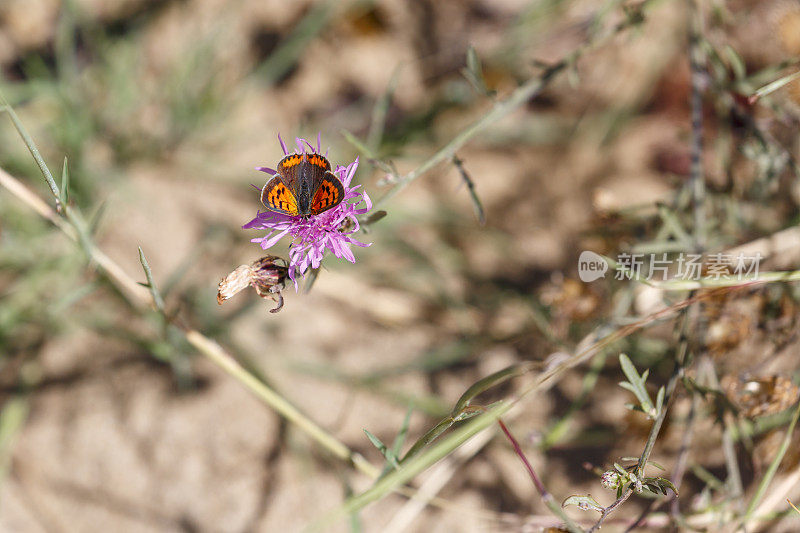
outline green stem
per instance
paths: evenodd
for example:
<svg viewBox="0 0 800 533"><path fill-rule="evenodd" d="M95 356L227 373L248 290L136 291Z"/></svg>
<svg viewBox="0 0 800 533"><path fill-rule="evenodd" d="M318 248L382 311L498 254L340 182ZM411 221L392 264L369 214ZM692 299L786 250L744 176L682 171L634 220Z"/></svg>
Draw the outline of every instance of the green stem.
<svg viewBox="0 0 800 533"><path fill-rule="evenodd" d="M533 483L545 504L551 512L563 521L569 531L573 533L577 532L581 533L585 531L580 527L570 518L566 514L563 509L554 499L552 495L548 492L531 465L518 442L504 423L502 419L498 419L498 423L504 433L511 443L517 455L523 463Z"/></svg>

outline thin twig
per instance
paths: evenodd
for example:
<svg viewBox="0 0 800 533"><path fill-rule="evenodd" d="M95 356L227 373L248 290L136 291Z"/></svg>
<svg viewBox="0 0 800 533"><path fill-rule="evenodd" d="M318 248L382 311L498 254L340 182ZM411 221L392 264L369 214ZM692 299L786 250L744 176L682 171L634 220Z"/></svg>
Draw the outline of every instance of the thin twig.
<svg viewBox="0 0 800 533"><path fill-rule="evenodd" d="M704 62L704 55L701 44L702 34L702 15L696 0L689 0L690 8L689 12L690 20L690 48L689 52L691 73L691 119L692 133L690 178L689 183L692 191L694 219L694 234L696 252L702 252L706 245L705 184L702 161L703 139L703 97L704 75L702 70Z"/></svg>
<svg viewBox="0 0 800 533"><path fill-rule="evenodd" d="M463 165L463 161L459 159L455 154L453 157L453 163L459 172L467 187L478 219L481 226L485 225L485 214L483 206L477 194L474 183L469 175Z"/></svg>
<svg viewBox="0 0 800 533"><path fill-rule="evenodd" d="M700 401L699 394L693 393L689 412L677 459L671 476L671 482L679 491L686 471L691 448L691 444ZM674 517L679 514L679 504L677 496L673 493L670 513Z"/></svg>
<svg viewBox="0 0 800 533"><path fill-rule="evenodd" d="M535 472L532 466L525 455L518 442L513 436L501 419L498 418L497 422L511 443L517 455L523 463L533 483L540 495L544 504L558 517L562 520L569 530L573 532L582 532L585 531L581 528L569 518L561 507L547 490Z"/></svg>
<svg viewBox="0 0 800 533"><path fill-rule="evenodd" d="M609 506L603 509L600 517L596 523L588 530L588 533L593 533L599 530L606 518L627 500L633 492L633 489L629 486L617 500Z"/></svg>

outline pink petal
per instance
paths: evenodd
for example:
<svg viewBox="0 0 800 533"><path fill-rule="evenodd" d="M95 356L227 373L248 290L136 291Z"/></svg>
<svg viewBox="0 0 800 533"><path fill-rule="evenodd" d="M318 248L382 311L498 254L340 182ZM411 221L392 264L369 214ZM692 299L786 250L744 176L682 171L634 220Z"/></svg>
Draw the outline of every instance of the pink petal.
<svg viewBox="0 0 800 533"><path fill-rule="evenodd" d="M265 239L266 242L262 241L262 249L266 249L269 248L278 242L289 230L288 229L280 231L275 235L268 239Z"/></svg>
<svg viewBox="0 0 800 533"><path fill-rule="evenodd" d="M280 135L280 133L278 133L278 139L284 154L284 155L288 155L288 150L285 144Z"/></svg>

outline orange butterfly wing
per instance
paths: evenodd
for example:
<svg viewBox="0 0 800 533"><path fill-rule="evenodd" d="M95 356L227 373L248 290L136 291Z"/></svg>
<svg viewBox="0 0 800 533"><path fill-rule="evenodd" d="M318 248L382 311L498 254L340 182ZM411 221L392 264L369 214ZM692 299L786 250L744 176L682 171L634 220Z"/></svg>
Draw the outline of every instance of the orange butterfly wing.
<svg viewBox="0 0 800 533"><path fill-rule="evenodd" d="M319 183L314 194L310 207L310 214L317 215L338 205L344 199L344 189L342 184L338 178L331 172L325 172Z"/></svg>
<svg viewBox="0 0 800 533"><path fill-rule="evenodd" d="M294 195L281 180L278 176L274 176L264 187L261 193L261 203L268 209L272 211L289 215L294 216L298 215L298 209L297 200Z"/></svg>

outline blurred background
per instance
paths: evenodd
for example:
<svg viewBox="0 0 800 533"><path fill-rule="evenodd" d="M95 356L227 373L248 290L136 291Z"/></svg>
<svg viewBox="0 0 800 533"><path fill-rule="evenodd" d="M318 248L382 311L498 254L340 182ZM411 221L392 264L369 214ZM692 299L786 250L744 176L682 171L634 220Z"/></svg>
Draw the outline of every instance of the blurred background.
<svg viewBox="0 0 800 533"><path fill-rule="evenodd" d="M411 405L409 444L438 422L472 382L509 365L571 351L598 327L616 327L687 295L641 293L638 284L607 279L588 284L576 280L579 252L682 251L663 227L692 226L687 190L691 159L689 35L692 17L699 20L708 250L718 251L791 229L798 220L798 84L789 84L754 105L745 98L757 88L795 69L800 51L800 3L787 1L706 1L694 12L687 1L650 1L642 23L601 40L639 2L564 0L265 1L261 0L1 0L0 5L0 89L25 124L55 174L68 157L71 205L83 212L97 243L130 277L145 282L136 246L142 246L171 313L214 339L330 433L378 466L384 460L362 429L390 444ZM297 531L371 482L327 453L201 356L153 314L134 310L71 240L5 190L0 190L0 525L3 531ZM502 120L493 121L457 153L486 214L483 225L459 168L445 160L379 207L389 214L356 238L373 245L355 249L356 264L329 257L310 293L287 289L281 313L249 291L217 306L217 282L231 270L264 255L241 226L256 215L265 175L252 168L276 165L282 154L276 135L321 138L334 166L362 158L356 179L374 199L388 192L387 173L408 174L527 81L589 42L598 43ZM626 409L617 355L624 350L638 368L650 368L653 392L669 378L676 346L668 320L624 339L558 379L548 391L525 398L509 425L555 499L589 492L607 506L615 496L600 487L598 473L621 458L640 455L651 423ZM745 380L778 375L797 382L797 287L791 283L722 294L704 308L691 342L696 356L706 355L720 379ZM497 435L459 458L438 494L449 506L422 508L405 531L535 530L554 523L508 441ZM687 432L695 435L679 501L683 513L700 513L737 498L728 481L731 458L720 450L725 426L712 398L694 406L703 415L686 431L692 395L681 390L652 457L671 473ZM733 443L744 491L752 491L784 434L786 415ZM5 116L0 123L0 166L50 202L49 191L24 143ZM369 506L341 530L382 531L408 500L395 494ZM800 236L790 233L761 269L797 269ZM648 507L648 499L631 498L605 528L621 531ZM514 380L488 392L482 404L511 396L520 385ZM573 509L569 515L592 522L597 518ZM784 528L783 514L763 526ZM285 240L270 252L287 256ZM781 468L797 464L791 452Z"/></svg>

